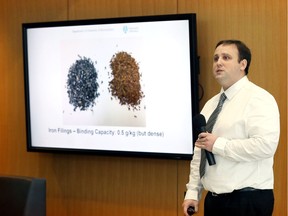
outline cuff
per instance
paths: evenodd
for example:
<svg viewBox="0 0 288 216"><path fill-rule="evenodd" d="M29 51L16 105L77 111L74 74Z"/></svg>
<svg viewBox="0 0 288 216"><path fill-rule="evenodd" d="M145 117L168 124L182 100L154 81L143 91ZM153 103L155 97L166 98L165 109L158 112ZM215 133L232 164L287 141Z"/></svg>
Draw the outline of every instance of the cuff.
<svg viewBox="0 0 288 216"><path fill-rule="evenodd" d="M201 193L196 192L198 191L187 190L185 195L185 199L183 200L192 199L198 201L201 199Z"/></svg>
<svg viewBox="0 0 288 216"><path fill-rule="evenodd" d="M228 140L222 137L218 137L215 142L213 146L212 153L217 154L223 156L225 156L225 148L227 141Z"/></svg>

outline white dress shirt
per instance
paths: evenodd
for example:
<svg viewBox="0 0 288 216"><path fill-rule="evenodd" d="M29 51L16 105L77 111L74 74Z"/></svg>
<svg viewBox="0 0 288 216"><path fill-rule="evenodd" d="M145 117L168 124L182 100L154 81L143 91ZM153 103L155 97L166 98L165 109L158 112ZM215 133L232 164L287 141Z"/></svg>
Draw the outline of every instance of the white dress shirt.
<svg viewBox="0 0 288 216"><path fill-rule="evenodd" d="M201 150L195 146L193 159L190 165L190 172L185 199L191 199L200 200L203 187L207 190L218 194L231 192L234 190L249 187L260 189L273 189L274 182L273 169L273 158L279 141L280 127L279 112L277 104L273 96L265 90L257 86L248 80L247 75L225 91L227 98L215 124L212 133L218 137L214 144L212 151L215 157L216 165L210 166L206 163L206 169L205 174L200 181L199 169ZM209 100L205 105L201 112L207 120L217 106L221 92Z"/></svg>

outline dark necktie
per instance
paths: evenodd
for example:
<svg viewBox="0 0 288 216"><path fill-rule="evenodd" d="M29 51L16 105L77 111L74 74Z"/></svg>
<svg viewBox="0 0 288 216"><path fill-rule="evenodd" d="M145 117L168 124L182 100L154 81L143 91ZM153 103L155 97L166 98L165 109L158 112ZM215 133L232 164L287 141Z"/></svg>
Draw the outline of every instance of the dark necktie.
<svg viewBox="0 0 288 216"><path fill-rule="evenodd" d="M220 99L216 108L211 115L208 120L206 126L206 131L210 133L211 133L214 125L221 110L225 100L226 100L226 96L225 93L222 93L220 97ZM204 175L205 171L206 161L206 156L205 151L203 148L201 151L200 169L200 178Z"/></svg>

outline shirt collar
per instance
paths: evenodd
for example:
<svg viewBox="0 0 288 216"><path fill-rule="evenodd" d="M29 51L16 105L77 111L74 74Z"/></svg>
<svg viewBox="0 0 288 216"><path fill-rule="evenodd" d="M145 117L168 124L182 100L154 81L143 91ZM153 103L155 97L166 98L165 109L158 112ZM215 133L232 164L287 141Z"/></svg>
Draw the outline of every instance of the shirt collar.
<svg viewBox="0 0 288 216"><path fill-rule="evenodd" d="M230 99L233 98L234 94L235 96L237 92L244 86L249 82L250 82L247 76L245 76L239 80L231 86L225 91L224 91L222 87L220 94L224 92L228 100L232 100Z"/></svg>

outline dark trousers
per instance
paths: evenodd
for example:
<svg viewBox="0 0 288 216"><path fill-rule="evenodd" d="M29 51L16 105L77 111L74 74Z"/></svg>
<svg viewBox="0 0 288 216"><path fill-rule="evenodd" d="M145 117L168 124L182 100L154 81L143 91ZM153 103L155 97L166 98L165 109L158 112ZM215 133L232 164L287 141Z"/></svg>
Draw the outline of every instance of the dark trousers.
<svg viewBox="0 0 288 216"><path fill-rule="evenodd" d="M232 193L221 195L215 195L210 192L208 192L205 198L204 209L204 216L272 216L273 209L274 205L274 197L273 190L256 190L254 191L249 191L241 192L237 191Z"/></svg>

